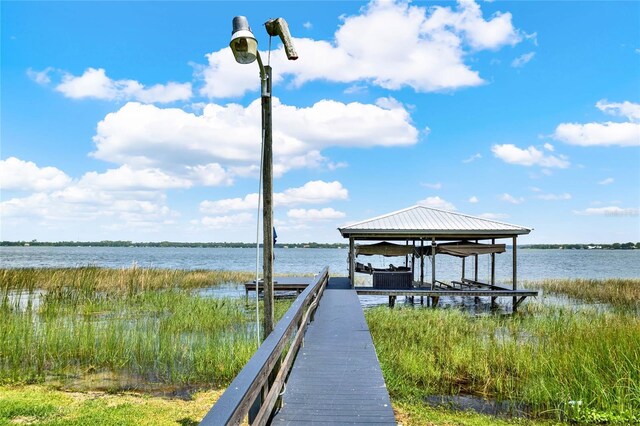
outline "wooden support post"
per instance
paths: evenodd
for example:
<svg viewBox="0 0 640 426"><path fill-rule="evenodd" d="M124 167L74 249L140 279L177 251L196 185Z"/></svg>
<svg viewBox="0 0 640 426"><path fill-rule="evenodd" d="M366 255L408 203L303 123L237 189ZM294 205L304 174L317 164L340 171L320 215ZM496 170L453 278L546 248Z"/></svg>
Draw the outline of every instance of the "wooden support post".
<svg viewBox="0 0 640 426"><path fill-rule="evenodd" d="M349 276L351 287L352 289L355 285L355 249L354 238L350 236L349 241L349 253L348 257L349 269Z"/></svg>
<svg viewBox="0 0 640 426"><path fill-rule="evenodd" d="M424 285L424 240L421 239L421 251L420 264L421 272L420 279L421 287L425 286Z"/></svg>
<svg viewBox="0 0 640 426"><path fill-rule="evenodd" d="M517 290L517 236L513 236L512 241L513 246L512 250L512 283L513 281L512 288L513 290ZM513 312L516 312L517 308L517 297L513 295Z"/></svg>
<svg viewBox="0 0 640 426"><path fill-rule="evenodd" d="M490 284L495 287L495 253L491 253L491 279ZM495 305L496 300L497 298L492 296L491 301L492 306ZM496 238L492 239L492 245L495 244L495 239Z"/></svg>
<svg viewBox="0 0 640 426"><path fill-rule="evenodd" d="M465 272L466 266L465 261L466 263L466 258L464 257L462 257L462 268L461 277L461 281L464 282L465 276Z"/></svg>
<svg viewBox="0 0 640 426"><path fill-rule="evenodd" d="M517 301L515 305L514 305L516 310L518 306L525 300L527 296L523 296L519 298L517 298Z"/></svg>
<svg viewBox="0 0 640 426"><path fill-rule="evenodd" d="M478 281L478 256L476 253L474 256L474 264L475 262L474 269L475 273L474 276L474 280L477 281Z"/></svg>
<svg viewBox="0 0 640 426"><path fill-rule="evenodd" d="M434 287L436 279L436 264L435 260L436 250L436 242L435 237L432 237L431 253L432 257L432 275L431 286L431 290L434 290Z"/></svg>
<svg viewBox="0 0 640 426"><path fill-rule="evenodd" d="M264 133L262 186L263 192L263 274L264 288L263 292L264 320L264 338L266 339L273 330L274 326L274 289L273 274L274 270L273 263L274 259L273 254L274 245L273 236L273 163L272 138L272 104L271 91L272 71L270 66L266 66L265 71L267 76L266 85L266 95L263 90L262 101L262 122Z"/></svg>
<svg viewBox="0 0 640 426"><path fill-rule="evenodd" d="M474 279L477 283L478 281L478 254L475 254L474 257ZM475 297L474 301L476 304L479 303L480 299L479 297ZM476 240L476 244L478 241L479 240Z"/></svg>
<svg viewBox="0 0 640 426"><path fill-rule="evenodd" d="M408 261L408 254L405 254L405 265L403 266L407 267L409 266ZM409 245L409 241L407 239L405 242L406 247L407 246Z"/></svg>
<svg viewBox="0 0 640 426"><path fill-rule="evenodd" d="M413 287L413 282L415 279L415 240L413 243L412 259L411 263L412 281L412 285Z"/></svg>

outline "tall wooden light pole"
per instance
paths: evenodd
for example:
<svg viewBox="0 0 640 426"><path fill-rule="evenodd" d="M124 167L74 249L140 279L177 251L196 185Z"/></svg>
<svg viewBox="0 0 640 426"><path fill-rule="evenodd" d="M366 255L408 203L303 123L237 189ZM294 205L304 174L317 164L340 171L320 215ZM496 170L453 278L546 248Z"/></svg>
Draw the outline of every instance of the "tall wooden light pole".
<svg viewBox="0 0 640 426"><path fill-rule="evenodd" d="M235 16L233 20L233 29L230 47L237 62L244 64L253 63L256 59L260 68L261 90L262 122L262 181L263 203L263 267L264 311L264 339L272 332L274 325L274 317L273 250L274 246L273 231L273 160L272 137L272 68L268 65L264 66L257 47L257 41L251 31L246 16ZM270 36L279 36L283 43L288 60L294 60L298 58L292 42L286 21L282 18L270 19L265 24L266 30ZM260 284L256 282L256 293Z"/></svg>

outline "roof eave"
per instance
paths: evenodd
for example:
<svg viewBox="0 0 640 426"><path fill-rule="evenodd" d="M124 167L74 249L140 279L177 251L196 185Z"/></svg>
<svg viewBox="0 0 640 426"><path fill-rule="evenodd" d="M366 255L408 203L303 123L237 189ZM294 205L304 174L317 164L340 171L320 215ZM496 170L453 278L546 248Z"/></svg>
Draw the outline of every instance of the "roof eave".
<svg viewBox="0 0 640 426"><path fill-rule="evenodd" d="M458 238L462 236L506 236L525 235L530 233L531 229L526 228L510 230L448 230L444 231L438 230L380 230L343 229L337 228L345 239L350 236L385 237L383 236L408 237L448 236L454 238Z"/></svg>

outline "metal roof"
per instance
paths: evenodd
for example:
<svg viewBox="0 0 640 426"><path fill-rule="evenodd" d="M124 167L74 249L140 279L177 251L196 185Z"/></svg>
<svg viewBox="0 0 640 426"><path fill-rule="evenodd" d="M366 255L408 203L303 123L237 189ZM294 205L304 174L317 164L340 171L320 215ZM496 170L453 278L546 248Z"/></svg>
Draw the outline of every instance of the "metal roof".
<svg viewBox="0 0 640 426"><path fill-rule="evenodd" d="M393 236L404 237L452 237L450 238L505 236L528 234L532 229L520 226L472 216L454 212L441 210L424 206L417 205L408 208L349 225L338 228L343 237L389 237Z"/></svg>

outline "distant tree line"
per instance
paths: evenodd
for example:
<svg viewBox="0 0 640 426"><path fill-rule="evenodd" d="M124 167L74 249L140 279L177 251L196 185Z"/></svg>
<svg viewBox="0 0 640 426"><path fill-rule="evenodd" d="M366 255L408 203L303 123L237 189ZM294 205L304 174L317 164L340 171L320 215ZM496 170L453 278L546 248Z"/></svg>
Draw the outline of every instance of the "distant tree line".
<svg viewBox="0 0 640 426"><path fill-rule="evenodd" d="M63 247L152 247L193 248L251 248L255 247L255 243L230 242L172 242L168 241L156 242L136 242L119 240L114 242L110 240L89 242L85 241L70 241L48 242L42 242L35 240L29 241L4 241L0 242L0 246L40 246ZM321 243L310 242L306 243L277 243L274 247L281 248L348 248L348 245L343 243Z"/></svg>
<svg viewBox="0 0 640 426"><path fill-rule="evenodd" d="M524 248L535 249L560 249L583 250L593 249L614 250L621 250L640 249L640 242L635 243L631 242L625 243L601 244L535 244L520 246Z"/></svg>
<svg viewBox="0 0 640 426"><path fill-rule="evenodd" d="M230 242L172 242L168 241L156 242L151 242L113 241L109 240L88 242L86 241L74 241L42 242L35 240L29 241L1 241L0 246L23 246L82 247L166 247L179 248L183 247L188 248L250 248L255 247L255 243ZM621 250L640 249L640 243L626 242L628 243L596 244L533 244L518 246L522 248L533 249L558 249L581 250L595 249L612 250ZM276 243L275 248L348 248L348 244L340 243L324 243L308 242L306 243Z"/></svg>

